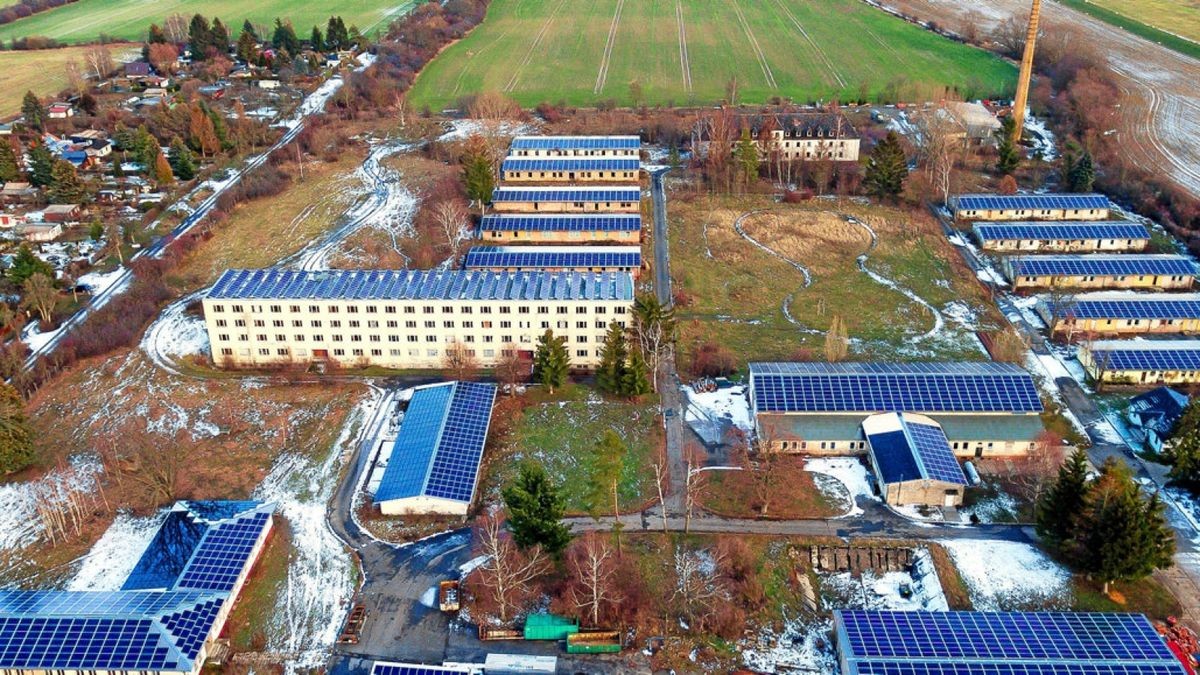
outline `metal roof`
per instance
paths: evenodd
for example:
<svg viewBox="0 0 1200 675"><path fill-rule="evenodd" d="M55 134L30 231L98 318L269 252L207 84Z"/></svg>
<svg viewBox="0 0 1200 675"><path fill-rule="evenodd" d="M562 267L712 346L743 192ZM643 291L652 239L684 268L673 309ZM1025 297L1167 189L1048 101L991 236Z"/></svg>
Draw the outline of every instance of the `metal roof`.
<svg viewBox="0 0 1200 675"><path fill-rule="evenodd" d="M1090 210L1109 209L1111 205L1107 197L1101 194L1051 194L1029 195L966 194L952 197L952 207L956 210L980 211L987 210Z"/></svg>
<svg viewBox="0 0 1200 675"><path fill-rule="evenodd" d="M1171 294L1153 294L1129 292L1082 294L1061 302L1052 303L1039 299L1040 308L1058 318L1070 317L1076 319L1132 319L1159 320L1200 319L1200 294L1191 293Z"/></svg>
<svg viewBox="0 0 1200 675"><path fill-rule="evenodd" d="M642 223L641 214L613 214L595 215L569 214L557 215L492 214L483 217L480 226L480 232L497 231L550 231L569 232L574 231L635 232L641 229Z"/></svg>
<svg viewBox="0 0 1200 675"><path fill-rule="evenodd" d="M1088 255L1058 255L1026 256L1011 258L1006 262L1013 276L1067 276L1176 275L1193 276L1197 274L1196 263L1189 257L1178 255L1152 254L1092 254Z"/></svg>
<svg viewBox="0 0 1200 675"><path fill-rule="evenodd" d="M241 300L466 300L493 301L510 300L589 301L632 300L634 293L632 276L628 273L524 272L495 272L468 270L335 270L311 272L273 268L260 270L227 270L207 293L206 299Z"/></svg>
<svg viewBox="0 0 1200 675"><path fill-rule="evenodd" d="M867 418L862 425L873 458L884 483L889 484L925 479L962 485L966 485L967 481L943 431L934 421L907 414L895 413L885 413Z"/></svg>

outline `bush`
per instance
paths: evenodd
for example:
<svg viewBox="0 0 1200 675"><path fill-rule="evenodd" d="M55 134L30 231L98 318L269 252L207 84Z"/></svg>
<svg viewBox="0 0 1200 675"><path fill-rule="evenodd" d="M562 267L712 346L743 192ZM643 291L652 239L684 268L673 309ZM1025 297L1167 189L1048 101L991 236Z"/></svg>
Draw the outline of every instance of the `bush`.
<svg viewBox="0 0 1200 675"><path fill-rule="evenodd" d="M722 377L733 373L736 369L736 360L732 353L726 347L710 342L706 342L697 347L692 355L690 366L690 372L693 377Z"/></svg>

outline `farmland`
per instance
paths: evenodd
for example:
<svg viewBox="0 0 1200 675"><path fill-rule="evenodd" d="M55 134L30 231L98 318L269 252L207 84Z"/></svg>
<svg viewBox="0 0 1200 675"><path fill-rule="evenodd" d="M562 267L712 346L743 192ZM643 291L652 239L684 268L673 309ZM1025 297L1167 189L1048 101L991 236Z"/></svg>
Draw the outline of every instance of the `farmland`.
<svg viewBox="0 0 1200 675"><path fill-rule="evenodd" d="M20 37L43 36L64 42L74 43L93 40L102 34L129 40L144 40L148 25L155 21L161 25L168 15L181 14L189 17L198 12L210 17L219 17L226 25L238 30L245 20L266 26L272 23L276 17L290 19L300 35L307 36L313 24L323 27L330 15L340 15L348 26L355 25L365 34L382 27L412 6L414 0L315 0L299 3L282 0L270 0L249 4L227 0L160 0L150 3L139 0L81 0L52 10L42 12L0 27L0 39L7 41Z"/></svg>
<svg viewBox="0 0 1200 675"><path fill-rule="evenodd" d="M1015 73L1009 65L988 53L943 39L856 0L828 0L818 3L783 0L712 2L704 0L557 0L553 2L494 0L484 23L465 39L447 49L420 74L410 97L417 106L445 107L465 95L486 90L501 91L528 106L544 101L584 105L610 100L620 103L708 103L725 98L727 82L736 77L739 102L762 102L777 96L797 100L879 98L938 98L947 86L957 87L964 98L1009 92Z"/></svg>
<svg viewBox="0 0 1200 675"><path fill-rule="evenodd" d="M12 115L18 111L23 95L30 90L40 96L48 96L56 94L67 86L66 65L73 60L82 63L83 47L61 49L0 52L0 116ZM135 53L133 47L127 48L123 45L113 45L114 57L120 59L126 52Z"/></svg>
<svg viewBox="0 0 1200 675"><path fill-rule="evenodd" d="M1126 28L1132 32L1142 34L1137 27L1138 23L1194 42L1200 42L1200 14L1194 1L1190 0L1074 0L1064 4L1094 15L1103 20ZM1193 56L1200 52L1200 45L1193 45L1192 50L1183 50ZM1160 41L1154 34L1143 34L1149 39ZM1172 49L1177 49L1178 45L1168 44Z"/></svg>

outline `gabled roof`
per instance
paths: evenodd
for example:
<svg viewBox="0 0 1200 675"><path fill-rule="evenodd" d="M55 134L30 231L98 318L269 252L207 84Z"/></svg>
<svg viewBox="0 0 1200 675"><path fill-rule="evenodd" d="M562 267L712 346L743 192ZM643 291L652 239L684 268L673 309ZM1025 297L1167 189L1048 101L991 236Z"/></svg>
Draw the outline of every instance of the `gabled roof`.
<svg viewBox="0 0 1200 675"><path fill-rule="evenodd" d="M1160 387L1138 395L1131 399L1128 410L1129 414L1139 421L1142 427L1150 428L1163 433L1169 433L1189 402L1189 397L1168 387Z"/></svg>
<svg viewBox="0 0 1200 675"><path fill-rule="evenodd" d="M945 434L935 421L919 415L895 413L885 413L867 418L862 424L871 454L885 484L898 483L917 480L933 480L966 486L967 480L955 457Z"/></svg>

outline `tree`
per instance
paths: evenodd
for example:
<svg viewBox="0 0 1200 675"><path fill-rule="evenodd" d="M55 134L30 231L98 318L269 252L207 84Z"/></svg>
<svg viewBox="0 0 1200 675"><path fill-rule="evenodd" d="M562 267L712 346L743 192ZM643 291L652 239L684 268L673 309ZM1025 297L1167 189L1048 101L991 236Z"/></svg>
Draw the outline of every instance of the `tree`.
<svg viewBox="0 0 1200 675"><path fill-rule="evenodd" d="M840 315L835 315L826 334L824 349L826 360L830 362L838 362L846 359L849 352L849 339L846 324Z"/></svg>
<svg viewBox="0 0 1200 675"><path fill-rule="evenodd" d="M116 66L110 50L106 44L98 44L90 47L84 52L83 57L89 71L94 77L97 82L103 81L107 76L115 70Z"/></svg>
<svg viewBox="0 0 1200 675"><path fill-rule="evenodd" d="M310 37L310 48L316 51L322 51L324 48L324 40L319 27L314 24Z"/></svg>
<svg viewBox="0 0 1200 675"><path fill-rule="evenodd" d="M56 160L44 143L38 143L31 146L29 153L30 181L36 187L47 187L53 184L53 172Z"/></svg>
<svg viewBox="0 0 1200 675"><path fill-rule="evenodd" d="M485 213L485 208L491 197L495 184L495 174L486 139L477 133L467 139L466 146L462 161L463 167L462 176L468 198L479 205L481 215Z"/></svg>
<svg viewBox="0 0 1200 675"><path fill-rule="evenodd" d="M1088 524L1083 537L1081 567L1102 584L1106 595L1112 582L1134 580L1146 577L1156 569L1170 567L1175 549L1174 537L1166 521L1164 506L1156 494L1145 500L1141 499L1139 487L1124 464L1110 458L1105 463L1092 489L1089 501Z"/></svg>
<svg viewBox="0 0 1200 675"><path fill-rule="evenodd" d="M1059 469L1057 477L1048 490L1045 491L1035 505L1035 528L1039 537L1046 541L1050 548L1060 550L1071 540L1076 531L1076 526L1084 508L1088 492L1088 475L1087 456L1083 450L1077 449Z"/></svg>
<svg viewBox="0 0 1200 675"><path fill-rule="evenodd" d="M650 365L653 390L658 392L658 382L662 361L669 356L676 338L677 328L672 310L662 305L652 293L643 293L635 299L633 315L633 326L632 330L636 347L640 350L642 358Z"/></svg>
<svg viewBox="0 0 1200 675"><path fill-rule="evenodd" d="M157 72L165 74L171 72L174 68L179 54L177 48L173 45L164 43L150 45L147 50L147 59Z"/></svg>
<svg viewBox="0 0 1200 675"><path fill-rule="evenodd" d="M326 29L326 48L337 51L347 49L351 46L348 32L343 20L340 16L331 16L328 21Z"/></svg>
<svg viewBox="0 0 1200 675"><path fill-rule="evenodd" d="M112 252L116 254L120 263L124 264L122 243L123 229L120 223L117 219L109 219L105 225L105 235L107 246Z"/></svg>
<svg viewBox="0 0 1200 675"><path fill-rule="evenodd" d="M211 27L205 17L198 13L191 18L188 29L188 46L192 59L199 61L207 59L208 55L208 47L212 44Z"/></svg>
<svg viewBox="0 0 1200 675"><path fill-rule="evenodd" d="M644 92L641 83L636 79L630 81L628 86L631 105L636 108L641 106L644 100Z"/></svg>
<svg viewBox="0 0 1200 675"><path fill-rule="evenodd" d="M739 85L736 75L732 75L727 81L725 87L725 99L728 105L732 106L736 106L738 97Z"/></svg>
<svg viewBox="0 0 1200 675"><path fill-rule="evenodd" d="M300 42L290 21L286 21L276 18L274 26L274 30L272 38L272 45L278 50L282 50L289 56L294 57L300 53Z"/></svg>
<svg viewBox="0 0 1200 675"><path fill-rule="evenodd" d="M96 218L91 223L89 227L89 238L94 241L98 241L102 239L104 235L105 229L103 222L98 218Z"/></svg>
<svg viewBox="0 0 1200 675"><path fill-rule="evenodd" d="M53 319L53 313L59 297L58 290L52 277L41 273L32 275L23 282L22 289L21 308L34 311L40 316L42 328L47 328Z"/></svg>
<svg viewBox="0 0 1200 675"><path fill-rule="evenodd" d="M164 22L163 29L168 41L175 45L182 46L188 41L189 31L189 21L184 15L178 13L168 16Z"/></svg>
<svg viewBox="0 0 1200 675"><path fill-rule="evenodd" d="M1087 193L1092 191L1096 173L1091 153L1084 149L1081 154L1070 164L1066 174L1067 191L1075 193Z"/></svg>
<svg viewBox="0 0 1200 675"><path fill-rule="evenodd" d="M646 364L639 350L632 350L628 356L627 364L622 375L620 393L630 398L638 398L651 392L652 388Z"/></svg>
<svg viewBox="0 0 1200 675"><path fill-rule="evenodd" d="M435 220L441 229L446 241L450 255L449 262L452 267L455 263L457 258L459 244L465 236L464 230L469 225L469 213L460 200L456 198L442 200L434 205L433 213Z"/></svg>
<svg viewBox="0 0 1200 675"><path fill-rule="evenodd" d="M895 199L901 194L908 172L907 161L899 138L895 132L889 131L886 137L875 146L867 163L864 179L864 184L870 194L883 199Z"/></svg>
<svg viewBox="0 0 1200 675"><path fill-rule="evenodd" d="M1193 397L1187 404L1170 437L1170 441L1164 450L1165 459L1171 466L1169 477L1193 489L1200 485L1200 397Z"/></svg>
<svg viewBox="0 0 1200 675"><path fill-rule="evenodd" d="M739 183L748 188L757 174L760 161L757 146L751 137L749 128L743 128L739 140L734 148L734 162L737 167Z"/></svg>
<svg viewBox="0 0 1200 675"><path fill-rule="evenodd" d="M179 136L175 136L172 140L170 147L169 165L175 177L183 181L188 181L196 176L196 161L194 155Z"/></svg>
<svg viewBox="0 0 1200 675"><path fill-rule="evenodd" d="M504 486L501 493L508 516L508 526L515 543L524 550L537 545L556 558L571 541L570 531L561 521L565 512L565 501L558 486L553 484L540 463L527 462L521 465L517 478Z"/></svg>
<svg viewBox="0 0 1200 675"><path fill-rule="evenodd" d="M556 389L565 386L570 365L567 346L565 337L556 337L551 330L547 329L543 335L539 337L534 357L533 366L535 379L548 389L552 395Z"/></svg>
<svg viewBox="0 0 1200 675"><path fill-rule="evenodd" d="M21 171L16 151L11 143L6 139L0 139L0 182L7 182L19 180L21 176Z"/></svg>
<svg viewBox="0 0 1200 675"><path fill-rule="evenodd" d="M30 466L36 458L34 444L34 431L26 415L25 404L16 389L8 384L0 383L0 472L10 474Z"/></svg>
<svg viewBox="0 0 1200 675"><path fill-rule="evenodd" d="M1021 158L1019 150L1012 140L1013 132L1015 125L1015 119L1010 115L1002 120L1002 127L995 132L998 154L996 168L997 172L1003 175L1009 175L1016 171Z"/></svg>
<svg viewBox="0 0 1200 675"><path fill-rule="evenodd" d="M530 374L532 366L528 359L522 358L516 345L512 343L507 343L501 346L500 356L495 365L494 373L497 381L507 389L510 397L515 397L517 385L526 381Z"/></svg>
<svg viewBox="0 0 1200 675"><path fill-rule="evenodd" d="M201 104L197 103L189 110L189 124L188 128L189 140L192 147L200 151L203 157L209 157L221 151L221 142L212 119Z"/></svg>
<svg viewBox="0 0 1200 675"><path fill-rule="evenodd" d="M73 204L81 202L86 193L86 189L75 168L71 163L64 160L56 160L53 165L51 176L51 182L47 194L51 202L62 204Z"/></svg>
<svg viewBox="0 0 1200 675"><path fill-rule="evenodd" d="M622 393L628 353L628 346L626 342L624 331L616 322L611 322L600 354L600 363L596 372L597 385L600 390L615 395Z"/></svg>
<svg viewBox="0 0 1200 675"><path fill-rule="evenodd" d="M155 23L151 23L147 35L147 45L164 44L168 42L166 35L162 28Z"/></svg>
<svg viewBox="0 0 1200 675"><path fill-rule="evenodd" d="M997 188L997 194L1008 196L1015 195L1018 191L1019 187L1014 176L1010 175L1004 175L999 182Z"/></svg>
<svg viewBox="0 0 1200 675"><path fill-rule="evenodd" d="M43 130L45 121L45 112L39 99L32 91L27 91L23 98L21 109L25 124L31 128L39 131Z"/></svg>
<svg viewBox="0 0 1200 675"><path fill-rule="evenodd" d="M161 151L161 149L156 143L154 147L153 173L154 182L161 188L171 184L174 180L174 175L168 161Z"/></svg>
<svg viewBox="0 0 1200 675"><path fill-rule="evenodd" d="M952 188L951 184L956 157L963 145L960 140L961 128L951 113L946 108L941 108L929 114L922 115L918 122L920 133L917 137L920 144L921 156L929 181L936 188L943 204L947 201Z"/></svg>
<svg viewBox="0 0 1200 675"><path fill-rule="evenodd" d="M247 21L237 41L235 51L237 58L243 62L249 64L255 62L258 57L258 37L253 31L253 27Z"/></svg>
<svg viewBox="0 0 1200 675"><path fill-rule="evenodd" d="M210 46L216 51L217 55L223 56L228 54L230 42L230 35L229 31L219 18L214 18L210 32Z"/></svg>
<svg viewBox="0 0 1200 675"><path fill-rule="evenodd" d="M85 77L78 61L70 60L64 66L64 71L67 85L67 89L77 94L85 89Z"/></svg>
<svg viewBox="0 0 1200 675"><path fill-rule="evenodd" d="M597 519L604 503L611 496L614 529L617 535L617 548L620 553L619 488L628 447L621 437L613 429L607 429L595 448L589 463L590 475L589 492L586 499L589 513Z"/></svg>
<svg viewBox="0 0 1200 675"><path fill-rule="evenodd" d="M245 19L243 25L241 33L242 35L246 35L251 39L256 42L260 41L260 37L257 30L253 24L249 19Z"/></svg>
<svg viewBox="0 0 1200 675"><path fill-rule="evenodd" d="M479 371L479 364L473 349L462 343L455 341L448 344L443 353L442 364L443 368L448 371L458 380L473 380Z"/></svg>
<svg viewBox="0 0 1200 675"><path fill-rule="evenodd" d="M486 557L485 561L478 569L480 582L489 593L490 598L497 608L501 622L507 622L512 618L523 597L529 590L530 583L548 570L548 561L542 549L536 546L524 551L518 548L510 535L504 530L504 512L488 511L477 520L474 530L475 549L478 554Z"/></svg>
<svg viewBox="0 0 1200 675"><path fill-rule="evenodd" d="M601 626L601 618L616 604L614 585L614 578L617 572L612 549L597 532L590 532L580 539L578 543L571 548L568 556L575 583L569 587L568 592L577 609L584 611L584 616L589 617L591 626Z"/></svg>
<svg viewBox="0 0 1200 675"><path fill-rule="evenodd" d="M33 275L38 274L53 277L54 269L50 264L34 255L28 245L22 244L19 248L7 273L9 280L16 284L22 284Z"/></svg>

